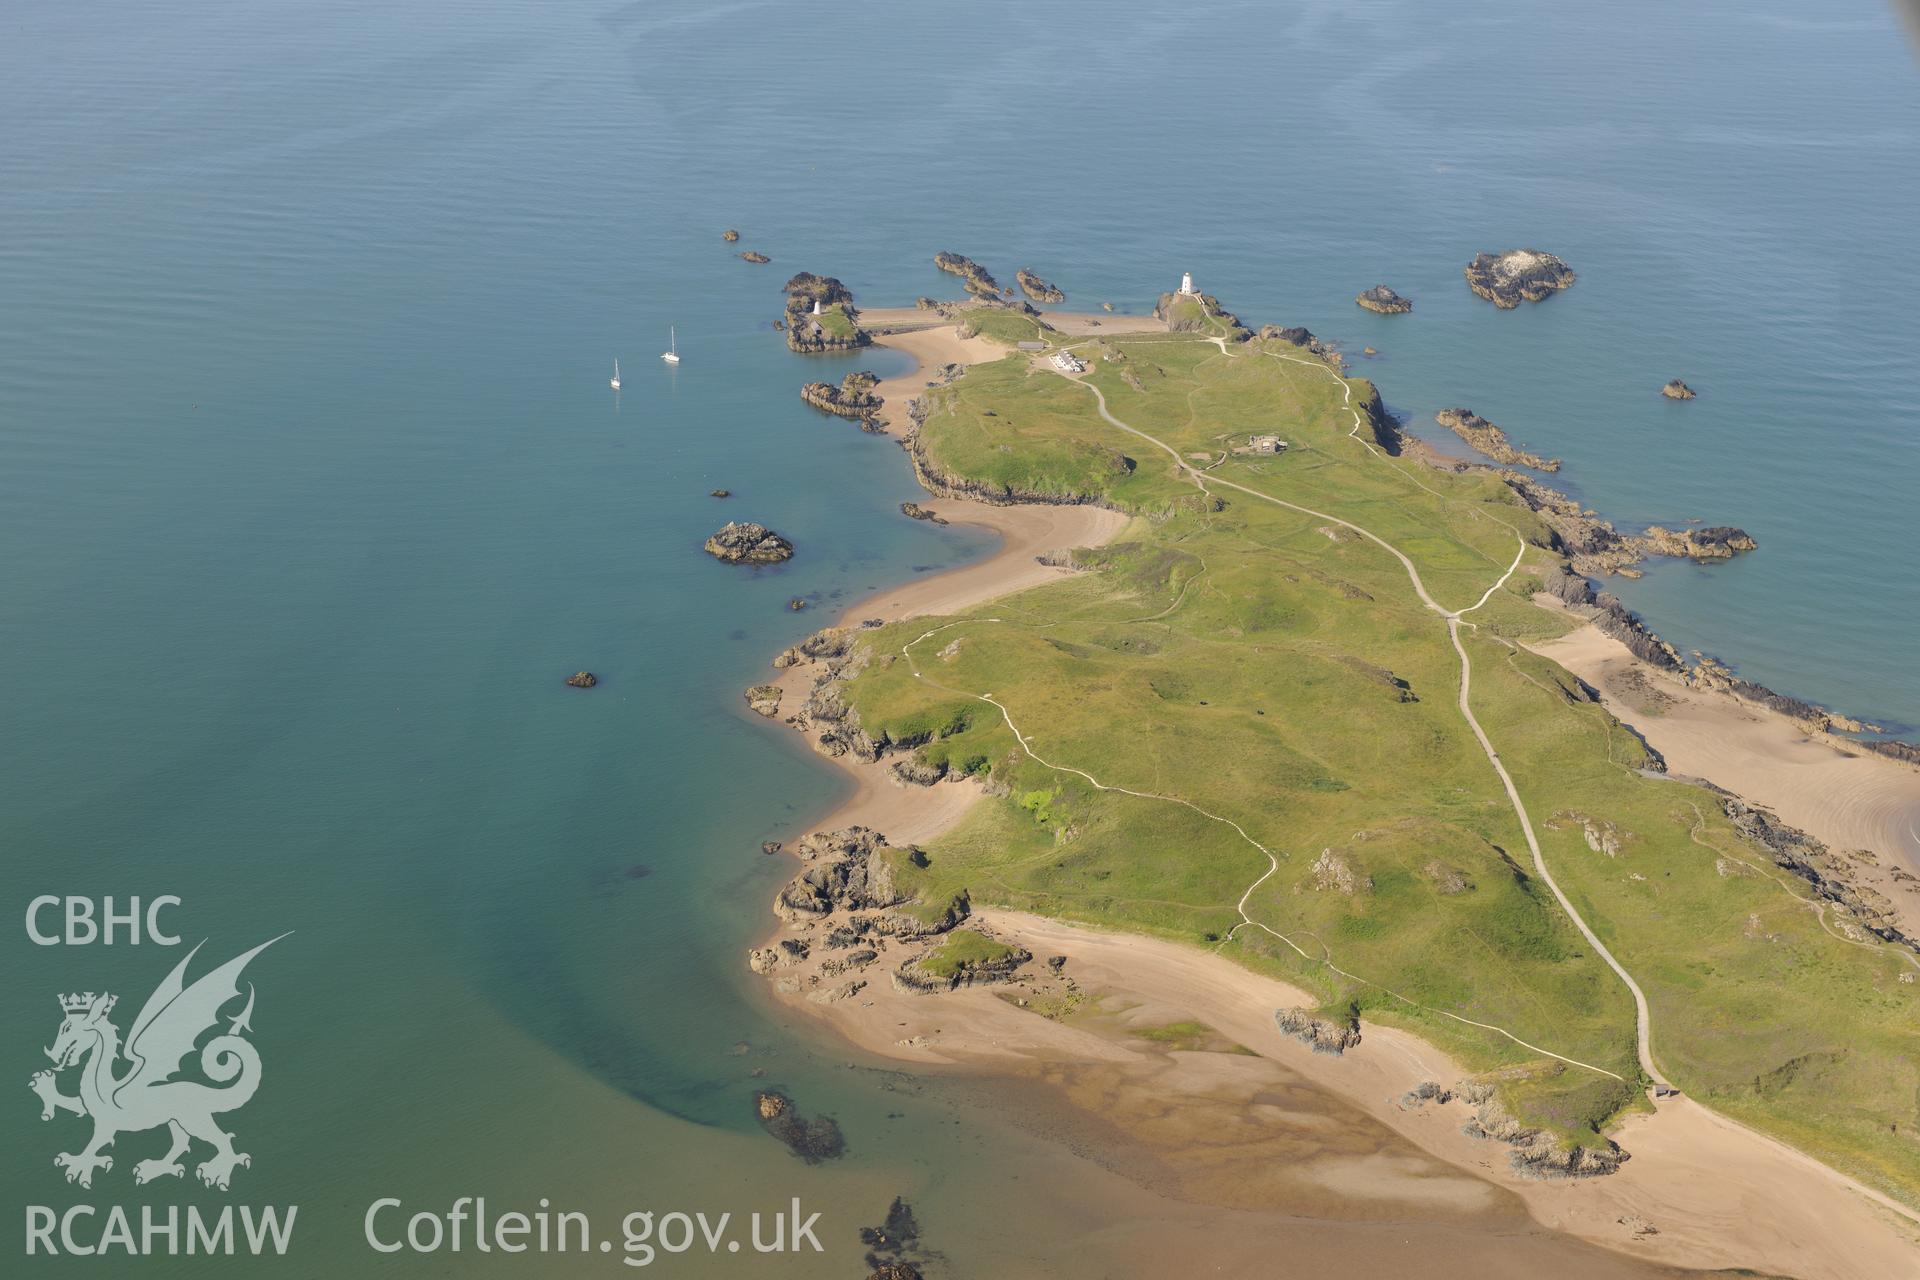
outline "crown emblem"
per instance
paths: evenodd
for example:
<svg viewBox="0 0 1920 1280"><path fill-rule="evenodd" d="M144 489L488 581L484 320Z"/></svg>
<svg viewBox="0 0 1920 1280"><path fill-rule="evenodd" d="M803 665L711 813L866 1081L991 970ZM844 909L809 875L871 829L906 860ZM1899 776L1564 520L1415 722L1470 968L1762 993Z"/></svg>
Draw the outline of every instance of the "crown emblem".
<svg viewBox="0 0 1920 1280"><path fill-rule="evenodd" d="M90 1009L96 997L95 993L90 992L65 994L60 996L60 1001L63 1011L70 1014L86 1012ZM106 1013L111 1011L117 1001L117 997L108 995L105 999L101 1012Z"/></svg>

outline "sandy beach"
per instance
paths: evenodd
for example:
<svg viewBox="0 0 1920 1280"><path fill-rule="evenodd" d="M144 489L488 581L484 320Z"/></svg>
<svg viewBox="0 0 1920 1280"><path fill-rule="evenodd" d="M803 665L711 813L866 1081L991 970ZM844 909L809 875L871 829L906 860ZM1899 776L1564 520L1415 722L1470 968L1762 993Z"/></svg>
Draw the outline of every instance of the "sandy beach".
<svg viewBox="0 0 1920 1280"><path fill-rule="evenodd" d="M1108 934L1026 914L980 909L975 919L1041 957L1063 956L1078 1008L1063 1018L1041 1016L1018 1002L1050 981L1044 974L1022 986L967 988L936 997L903 992L886 980L887 954L859 994L826 1004L807 999L806 970L781 970L779 1003L878 1056L937 1070L1030 1080L1098 1120L1109 1139L1075 1148L1195 1212L1281 1211L1307 1217L1509 1222L1516 1204L1536 1224L1646 1263L1682 1267L1744 1267L1820 1280L1872 1280L1913 1271L1920 1256L1920 1222L1883 1198L1804 1156L1680 1097L1624 1122L1617 1137L1633 1158L1612 1177L1546 1183L1513 1174L1501 1144L1463 1135L1468 1104L1407 1106L1402 1095L1424 1080L1449 1084L1470 1074L1428 1043L1388 1027L1368 1026L1361 1044L1340 1058L1314 1054L1273 1027L1274 1009L1312 1002L1306 994L1209 951L1148 937ZM954 612L1061 573L1033 561L1041 551L1106 542L1126 526L1125 517L1093 507L1005 507L930 499L925 505L947 519L992 528L1004 542L986 561L881 593L849 609L847 622ZM1750 774L1713 770L1727 727L1669 713L1662 719L1694 736L1650 737L1678 772L1713 778L1839 847L1868 846L1900 810L1898 780L1873 769L1866 791L1885 800L1878 818L1822 795L1829 783L1792 774L1815 749L1836 757L1835 771L1855 763L1820 745L1754 742ZM885 765L841 757L856 790L809 830L869 825L899 844L927 840L954 825L984 793L973 781L912 788L894 781ZM916 371L881 384L890 431L903 428L905 403L945 365L1005 354L917 311L863 312L869 324L921 322L879 340L920 360ZM1579 633L1542 650L1604 690L1610 656ZM1137 1035L1139 1029L1200 1022L1213 1042L1171 1050ZM804 698L814 672L799 666L780 673L789 707ZM1616 1274L1598 1251L1590 1267L1559 1274ZM1775 795L1799 786L1805 813ZM1865 761L1902 774L1919 774L1887 761ZM1220 1216L1213 1229L1230 1232L1236 1219Z"/></svg>
<svg viewBox="0 0 1920 1280"><path fill-rule="evenodd" d="M1920 937L1920 770L1883 756L1851 749L1844 739L1810 732L1803 724L1721 692L1694 688L1634 658L1625 646L1588 624L1560 639L1533 647L1599 690L1608 709L1663 755L1672 774L1708 780L1817 838L1837 852L1870 851L1873 861L1858 860L1858 876L1892 900L1911 934Z"/></svg>

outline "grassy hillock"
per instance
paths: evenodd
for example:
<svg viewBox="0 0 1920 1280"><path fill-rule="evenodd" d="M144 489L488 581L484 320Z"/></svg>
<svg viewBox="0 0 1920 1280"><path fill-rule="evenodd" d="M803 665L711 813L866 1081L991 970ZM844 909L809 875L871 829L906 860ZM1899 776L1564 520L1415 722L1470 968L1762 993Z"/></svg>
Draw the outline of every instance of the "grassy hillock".
<svg viewBox="0 0 1920 1280"><path fill-rule="evenodd" d="M902 884L937 902L956 895L1204 944L1313 990L1328 1009L1416 1029L1487 1075L1512 1113L1574 1141L1590 1140L1623 1108L1642 1105L1631 999L1539 882L1510 804L1456 706L1460 668L1440 618L1417 602L1401 564L1340 520L1364 527L1406 553L1443 606L1473 606L1526 550L1513 577L1467 617L1474 708L1522 792L1556 879L1649 995L1660 1068L1702 1101L1913 1201L1920 1193L1920 990L1903 955L1822 916L1727 822L1706 790L1641 774L1644 751L1566 672L1511 642L1558 633L1567 623L1529 602L1531 589L1558 561L1538 520L1486 473L1448 474L1368 450L1352 411L1372 390L1279 341L1221 347L1203 335L1136 335L1075 343L1113 413L1224 480L1320 513L1287 510L1218 484L1205 496L1159 447L1099 419L1092 392L1020 355L977 368L930 394L919 446L947 473L995 486L1093 499L1139 516L1113 545L1079 556L1085 571L951 619L919 619L863 634L871 659L844 692L866 730L924 744L918 755L988 779L996 797L898 871ZM1277 432L1290 444L1281 455L1232 454L1251 432Z"/></svg>
<svg viewBox="0 0 1920 1280"><path fill-rule="evenodd" d="M1011 307L977 306L966 310L961 317L965 328L979 336L1012 346L1025 341L1046 340L1055 334L1053 328L1037 317Z"/></svg>

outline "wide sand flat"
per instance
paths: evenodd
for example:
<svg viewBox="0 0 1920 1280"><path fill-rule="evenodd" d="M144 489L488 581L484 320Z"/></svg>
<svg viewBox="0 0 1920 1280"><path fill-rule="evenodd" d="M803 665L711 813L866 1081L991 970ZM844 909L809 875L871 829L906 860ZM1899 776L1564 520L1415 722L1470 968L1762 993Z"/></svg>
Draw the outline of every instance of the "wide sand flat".
<svg viewBox="0 0 1920 1280"><path fill-rule="evenodd" d="M1041 956L1066 955L1066 970L1105 1015L1054 1022L1008 1002L1004 988L969 988L936 997L905 993L878 979L855 997L830 1006L794 1002L871 1052L906 1061L1014 1071L1047 1080L1095 1105L1104 1119L1159 1148L1182 1196L1237 1209L1281 1205L1330 1213L1309 1194L1314 1187L1377 1212L1441 1205L1463 1215L1496 1207L1496 1188L1518 1196L1536 1220L1547 1227L1667 1265L1707 1268L1743 1267L1804 1277L1858 1280L1909 1274L1920 1264L1920 1226L1883 1199L1811 1159L1681 1098L1662 1101L1657 1114L1632 1116L1618 1137L1634 1157L1612 1177L1544 1182L1513 1175L1502 1145L1460 1133L1471 1112L1463 1102L1409 1108L1401 1096L1424 1080L1451 1082L1469 1074L1433 1046L1393 1027L1367 1026L1362 1044L1340 1057L1318 1055L1275 1031L1272 1011L1312 1001L1303 991L1198 948L1155 938L1105 933L1023 913L986 909L976 919ZM1407 1140L1364 1155L1327 1143L1286 1142L1301 1116L1261 1115L1262 1097L1291 1082L1307 1084L1344 1105L1308 1111L1354 1126L1346 1108ZM1224 1054L1174 1054L1177 1064L1124 1032L1196 1019L1265 1062ZM1265 1166L1273 1147L1288 1145L1296 1163L1281 1176ZM1239 1132L1231 1142L1217 1127L1225 1120Z"/></svg>

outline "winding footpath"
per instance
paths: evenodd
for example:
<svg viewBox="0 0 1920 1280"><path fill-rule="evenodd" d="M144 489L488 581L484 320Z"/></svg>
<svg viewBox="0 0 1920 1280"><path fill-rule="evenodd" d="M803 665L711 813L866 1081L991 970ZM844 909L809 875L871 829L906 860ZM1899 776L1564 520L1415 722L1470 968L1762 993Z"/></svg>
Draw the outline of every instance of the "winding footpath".
<svg viewBox="0 0 1920 1280"><path fill-rule="evenodd" d="M1656 1098L1673 1088L1656 1066L1652 1051L1652 1029L1649 1005L1642 988L1592 929L1556 881L1548 867L1530 817L1511 776L1472 709L1470 699L1472 665L1461 638L1462 616L1482 606L1513 576L1526 552L1524 539L1507 571L1469 608L1448 611L1429 593L1413 561L1405 554L1369 529L1324 512L1292 503L1222 477L1207 475L1190 465L1175 448L1113 415L1099 386L1074 377L1094 395L1100 417L1113 426L1150 443L1169 455L1177 469L1205 493L1215 485L1346 528L1384 549L1400 563L1422 605L1443 619L1461 667L1457 706L1502 785L1529 848L1536 873L1587 942L1629 990L1636 1008L1636 1053L1641 1070L1654 1087ZM1272 852L1246 836L1269 857L1270 867L1243 895L1237 908L1244 924L1281 936L1248 916L1245 905L1256 888L1278 870L1278 860ZM1350 383L1328 367L1318 366L1341 385L1355 424L1349 435L1371 449L1372 444L1359 435L1362 424L1358 409L1353 406ZM1215 339L1224 354L1228 353L1224 339Z"/></svg>
<svg viewBox="0 0 1920 1280"><path fill-rule="evenodd" d="M1229 940L1243 927L1254 927L1283 943L1307 962L1323 964L1329 971L1356 983L1370 987L1410 1007L1499 1035L1532 1052L1618 1080L1625 1078L1606 1068L1566 1056L1525 1040L1507 1029L1417 1002L1385 985L1336 965L1322 942L1322 954L1316 957L1298 945L1292 938L1251 917L1245 906L1257 888L1280 869L1277 855L1229 817L1212 812L1183 797L1104 783L1086 770L1052 761L1039 754L1014 720L1009 708L990 693L972 693L930 680L913 659L912 650L922 642L951 628L971 625L1007 623L1004 618L967 619L932 628L903 645L900 650L915 678L941 690L995 706L1024 754L1047 769L1080 777L1096 790L1179 805L1207 819L1226 826L1268 859L1269 867L1243 894L1235 907L1242 920L1226 935Z"/></svg>

